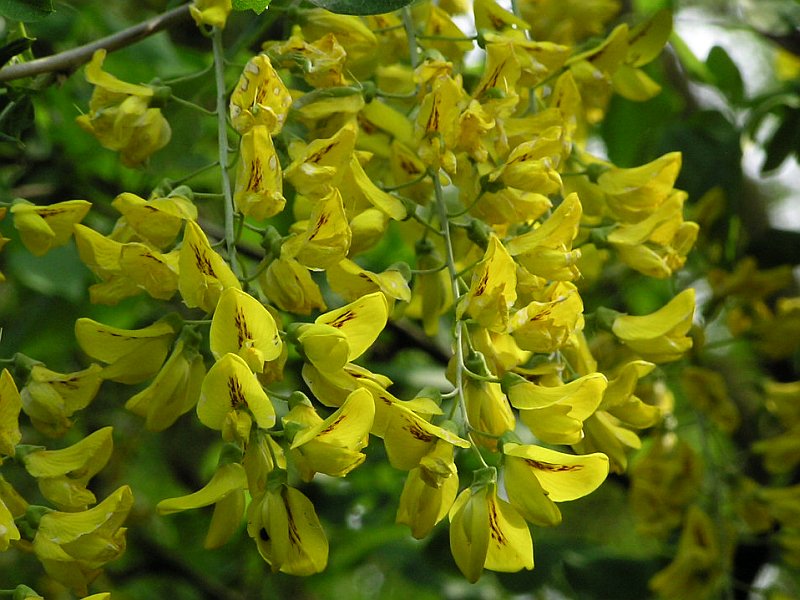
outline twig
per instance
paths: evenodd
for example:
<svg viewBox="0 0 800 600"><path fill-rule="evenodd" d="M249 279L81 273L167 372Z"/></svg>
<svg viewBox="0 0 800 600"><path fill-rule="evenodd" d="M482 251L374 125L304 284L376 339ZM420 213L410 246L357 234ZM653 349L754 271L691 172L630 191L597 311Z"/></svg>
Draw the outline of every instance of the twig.
<svg viewBox="0 0 800 600"><path fill-rule="evenodd" d="M189 15L189 5L185 4L148 20L111 35L82 46L53 55L23 63L14 64L0 69L0 82L4 82L46 73L70 71L88 62L96 50L105 49L110 52L133 44L162 30L172 25L188 19Z"/></svg>

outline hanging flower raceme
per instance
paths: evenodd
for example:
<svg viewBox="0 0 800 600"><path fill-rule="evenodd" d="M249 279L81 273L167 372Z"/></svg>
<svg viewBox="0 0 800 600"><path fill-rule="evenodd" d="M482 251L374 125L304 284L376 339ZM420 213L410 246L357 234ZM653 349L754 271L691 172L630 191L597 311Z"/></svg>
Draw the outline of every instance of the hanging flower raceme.
<svg viewBox="0 0 800 600"><path fill-rule="evenodd" d="M159 109L150 106L155 96L155 91L152 87L127 83L102 70L102 66L106 56L106 51L102 49L96 51L86 69L86 80L96 86L89 104L90 113L77 118L77 123L85 130L94 135L103 146L111 150L119 151L121 160L127 166L136 166L142 163L152 154L166 145L171 138L171 128Z"/></svg>

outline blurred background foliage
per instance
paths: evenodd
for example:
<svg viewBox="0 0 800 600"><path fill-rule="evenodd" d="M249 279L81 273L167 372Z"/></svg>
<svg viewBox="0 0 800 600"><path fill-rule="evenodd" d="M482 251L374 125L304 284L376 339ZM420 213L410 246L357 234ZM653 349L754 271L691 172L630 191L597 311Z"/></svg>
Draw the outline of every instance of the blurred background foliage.
<svg viewBox="0 0 800 600"><path fill-rule="evenodd" d="M305 487L329 533L331 562L324 573L303 579L270 572L245 534L221 549L208 551L201 547L211 512L191 511L167 518L155 516L156 502L200 488L214 470L219 436L193 419L182 419L164 435L145 431L139 418L121 409L130 392L108 381L90 409L80 412L65 445L106 424L114 425L116 447L111 464L93 480L98 498L127 481L134 489L137 504L128 522L128 552L97 581L97 589L114 589L114 599L161 597L166 589L173 600L258 598L403 599L453 598L648 599L647 581L670 561L668 546L638 532L627 494L629 477L614 476L593 495L562 506L565 521L558 529L534 529L536 569L513 575L486 573L477 585L466 584L451 560L446 528L442 523L430 539L419 543L393 521L404 477L382 460L380 444L369 445L367 463L343 480L320 477ZM615 273L584 296L588 312L600 305L623 306L640 315L662 305L676 290L690 284L708 296L707 274L713 269L732 270L744 256L753 256L761 267L785 265L800 266L800 2L793 0L637 0L626 3L620 19L634 19L668 6L674 11L674 35L662 56L645 69L664 89L656 98L638 104L615 96L605 119L593 132L590 148L622 167L641 165L669 151L683 152L683 168L676 186L689 192L688 215L701 224L701 239L679 281L643 281L637 276ZM177 180L207 164L216 153L215 123L174 102L164 109L173 131L171 144L143 169L129 169L78 127L74 120L87 105L92 89L82 76L61 72L11 83L0 91L0 200L23 197L40 204L85 197L95 204L87 224L106 233L116 217L109 203L123 190L145 197L164 179ZM0 283L0 357L22 351L65 373L87 365L74 343L73 322L81 316L124 327L139 326L161 314L155 303L142 295L112 307L90 305L86 289L93 279L70 244L36 259L14 240L15 232L6 220L3 232L12 239L0 256L5 282ZM20 26L10 18L0 19L0 49L22 43L35 58L75 47L130 26L175 4L158 0L57 0L54 13ZM207 68L211 61L208 44L191 21L109 55L104 68L131 81L167 80ZM374 368L396 380L400 397L427 383L440 384L442 360L397 331L390 331L374 350ZM738 547L735 598L768 597L745 587L760 585L798 598L798 574L780 566L772 549L755 541ZM800 379L798 352L770 361L743 344L714 354L719 370L743 386L731 388L736 403L747 402L748 384L763 374L785 381ZM232 15L225 33L229 61L240 68L266 38L286 35L286 25L265 14L240 13ZM36 586L41 570L33 556L10 551L0 554L0 589L23 581ZM212 77L197 77L173 85L174 94L212 108ZM705 458L722 478L727 464L748 441L729 439L706 448ZM702 425L678 387L676 415L687 437L701 447ZM39 497L30 479L12 466L3 473L27 498ZM194 191L218 191L214 171L193 179ZM395 261L390 239L371 258L384 265ZM216 220L213 203L198 201L210 224ZM32 428L25 431L27 443L46 442ZM303 385L288 379L288 390ZM231 84L240 69L230 68Z"/></svg>

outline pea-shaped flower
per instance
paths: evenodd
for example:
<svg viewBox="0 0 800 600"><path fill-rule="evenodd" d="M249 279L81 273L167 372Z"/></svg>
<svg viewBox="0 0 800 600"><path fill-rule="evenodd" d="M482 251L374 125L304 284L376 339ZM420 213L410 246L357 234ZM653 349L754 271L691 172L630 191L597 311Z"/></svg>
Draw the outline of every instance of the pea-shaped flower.
<svg viewBox="0 0 800 600"><path fill-rule="evenodd" d="M484 470L492 474L490 481L479 481L489 476L481 475L482 471L476 475L477 482L460 493L449 512L450 524L450 547L457 566L468 580L473 583L479 579L484 568L504 572L515 572L523 569L532 569L534 565L532 538L527 524L515 507L498 497L494 468Z"/></svg>
<svg viewBox="0 0 800 600"><path fill-rule="evenodd" d="M101 70L106 54L106 50L100 49L95 52L90 63L86 66L86 80L96 86L89 104L90 112L77 118L77 122L83 129L94 135L104 147L120 152L120 158L125 166L136 166L143 162L152 154L166 145L171 138L171 128L159 109L149 106L156 92L152 87L127 83Z"/></svg>
<svg viewBox="0 0 800 600"><path fill-rule="evenodd" d="M210 368L202 384L200 398L197 405L197 413L201 422L209 428L222 431L223 440L246 443L254 419L260 429L269 429L275 424L276 418L274 409L269 398L255 375L245 361L234 353L227 353Z"/></svg>
<svg viewBox="0 0 800 600"><path fill-rule="evenodd" d="M42 256L52 248L64 245L69 241L73 232L73 225L80 222L86 215L91 207L91 203L84 200L71 200L44 206L38 206L26 201L19 200L12 205L11 212L14 218L14 226L19 232L21 240L28 250L37 256Z"/></svg>
<svg viewBox="0 0 800 600"><path fill-rule="evenodd" d="M692 323L695 306L695 289L689 288L677 295L667 304L655 312L645 316L634 316L626 315L618 316L613 322L612 331L619 340L646 360L656 363L672 362L678 359L692 347L692 338L687 336Z"/></svg>
<svg viewBox="0 0 800 600"><path fill-rule="evenodd" d="M245 292L237 288L227 288L222 293L213 317L210 332L210 348L215 357L219 358L230 351L244 360L255 373L263 372L265 363L277 359L280 355L283 346L275 320L263 304Z"/></svg>
<svg viewBox="0 0 800 600"><path fill-rule="evenodd" d="M87 594L87 585L100 574L100 569L107 563L118 558L125 550L125 528L121 527L133 505L133 495L129 486L122 486L93 508L85 511L71 513L52 511L42 516L33 542L33 550L50 576L79 594Z"/></svg>
<svg viewBox="0 0 800 600"><path fill-rule="evenodd" d="M7 369L3 369L0 375L0 456L14 456L16 446L21 440L22 436L19 426L19 417L22 407L22 400L13 378Z"/></svg>

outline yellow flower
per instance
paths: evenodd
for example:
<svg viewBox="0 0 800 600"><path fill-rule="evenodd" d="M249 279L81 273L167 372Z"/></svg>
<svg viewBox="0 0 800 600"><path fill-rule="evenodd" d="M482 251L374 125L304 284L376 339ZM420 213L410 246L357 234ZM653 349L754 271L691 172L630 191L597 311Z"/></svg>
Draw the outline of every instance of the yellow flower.
<svg viewBox="0 0 800 600"><path fill-rule="evenodd" d="M236 183L234 191L234 201L238 210L244 214L258 220L263 220L278 214L284 209L286 201L283 195L283 183L281 167L272 139L266 126L258 124L251 127L243 134L240 143L240 155L236 173Z"/></svg>
<svg viewBox="0 0 800 600"><path fill-rule="evenodd" d="M616 473L624 473L627 467L627 454L629 450L641 448L641 441L637 434L629 429L620 419L605 411L597 411L584 421L583 428L584 438L577 443L573 444L573 448L579 453L602 452L608 456L611 470Z"/></svg>
<svg viewBox="0 0 800 600"><path fill-rule="evenodd" d="M372 426L375 410L375 405L371 394L362 388L350 393L340 408L323 421L309 403L299 403L283 417L284 428L297 431L291 439L290 454L294 459L304 480L309 482L317 471L333 477L343 477L362 463L366 457L361 451L368 443L369 432Z"/></svg>
<svg viewBox="0 0 800 600"><path fill-rule="evenodd" d="M266 55L260 54L250 59L245 66L239 81L230 98L230 115L233 126L240 134L244 134L255 126L264 126L270 137L280 132L285 122L292 100L291 95Z"/></svg>
<svg viewBox="0 0 800 600"><path fill-rule="evenodd" d="M346 51L338 41L333 33L327 33L312 43L303 40L301 28L295 26L289 39L283 42L264 44L270 57L278 64L285 67L297 66L302 70L303 76L307 83L316 89L339 86L343 86L346 82L344 75L344 66L347 55Z"/></svg>
<svg viewBox="0 0 800 600"><path fill-rule="evenodd" d="M11 542L22 539L20 533L14 521L14 516L7 506L3 498L0 496L0 552L5 552L11 546Z"/></svg>
<svg viewBox="0 0 800 600"><path fill-rule="evenodd" d="M82 512L70 513L53 511L42 516L33 543L33 550L49 575L78 594L87 594L87 585L98 576L102 567L107 563L118 558L125 550L125 528L121 527L133 505L133 496L129 486L122 486L93 508Z"/></svg>
<svg viewBox="0 0 800 600"><path fill-rule="evenodd" d="M683 221L682 212L685 193L672 193L655 211L638 223L632 224L621 224L609 234L607 241L616 251L620 259L630 267L648 276L659 278L664 278L683 267L687 255L697 238L699 227L696 223Z"/></svg>
<svg viewBox="0 0 800 600"><path fill-rule="evenodd" d="M721 546L719 537L722 532L718 532L711 518L696 505L692 505L689 510L674 560L664 569L655 575L649 582L650 588L665 600L693 598L700 600L712 597L713 592L718 588L726 574L726 554Z"/></svg>
<svg viewBox="0 0 800 600"><path fill-rule="evenodd" d="M640 379L652 371L655 365L646 361L636 360L624 364L609 383L603 395L603 399L596 413L613 418L619 427L638 428L650 427L658 423L662 415L667 409L658 405L645 403L635 395L637 385Z"/></svg>
<svg viewBox="0 0 800 600"><path fill-rule="evenodd" d="M149 431L162 431L168 428L181 416L193 408L199 399L201 383L206 373L204 362L198 347L199 342L198 335L187 329L177 341L170 356L149 385L129 399L125 404L125 408L146 419L145 426Z"/></svg>
<svg viewBox="0 0 800 600"><path fill-rule="evenodd" d="M37 479L39 488L45 498L53 502L59 509L72 512L83 510L96 502L95 496L87 487L89 480L105 466L111 455L113 447L112 428L106 427L92 433L73 445L60 450L36 450L23 456L23 464L30 475Z"/></svg>
<svg viewBox="0 0 800 600"><path fill-rule="evenodd" d="M128 227L134 231L136 235L148 244L163 249L172 244L175 240L185 220L195 220L197 216L197 209L191 201L184 196L174 195L153 198L146 200L132 193L122 193L115 198L112 204L122 215L115 228L114 237L119 241L118 230Z"/></svg>
<svg viewBox="0 0 800 600"><path fill-rule="evenodd" d="M784 426L790 427L796 424L800 423L800 381L786 382L778 382L769 380L764 383L763 387L766 398L765 405L768 411L776 416Z"/></svg>
<svg viewBox="0 0 800 600"><path fill-rule="evenodd" d="M190 7L190 13L198 26L205 25L216 27L221 29L225 27L228 16L232 9L232 4L231 0L194 0Z"/></svg>
<svg viewBox="0 0 800 600"><path fill-rule="evenodd" d="M283 450L279 443L274 440L272 436L263 430L257 429L251 437L247 445L242 462L247 478L247 487L250 494L253 498L260 498L266 491L270 475L275 470L287 470L286 458Z"/></svg>
<svg viewBox="0 0 800 600"><path fill-rule="evenodd" d="M707 368L690 365L681 371L681 382L688 400L695 408L703 413L718 427L727 433L732 433L740 426L741 418L739 409L731 397L724 377L719 373Z"/></svg>
<svg viewBox="0 0 800 600"><path fill-rule="evenodd" d="M72 200L44 206L37 206L26 201L16 201L11 208L11 212L14 218L14 226L19 232L22 242L30 252L37 256L42 256L52 248L67 244L73 233L73 225L80 222L86 215L91 207L91 203L84 200Z"/></svg>
<svg viewBox="0 0 800 600"><path fill-rule="evenodd" d="M499 383L470 379L464 383L464 397L468 419L471 427L475 429L478 443L493 450L496 446L498 438L507 432L515 429L516 421L508 399L503 392ZM481 436L480 433L485 433L492 437Z"/></svg>
<svg viewBox="0 0 800 600"><path fill-rule="evenodd" d="M305 231L284 242L281 251L281 258L293 258L310 269L325 269L343 260L349 251L352 235L342 201L342 195L337 188L331 188L329 193L317 201L313 207Z"/></svg>
<svg viewBox="0 0 800 600"><path fill-rule="evenodd" d="M328 34L333 34L336 40L344 49L346 53L345 68L356 78L362 81L369 77L378 59L376 52L378 44L376 36L359 17L336 14L321 8L317 8L302 12L302 31L306 38L317 40Z"/></svg>
<svg viewBox="0 0 800 600"><path fill-rule="evenodd" d="M609 468L608 458L600 453L576 456L555 451L540 446L505 443L502 450L504 455L504 485L510 502L527 521L539 525L557 525L561 520L561 513L554 503L574 500L587 495L599 487L606 478Z"/></svg>
<svg viewBox="0 0 800 600"><path fill-rule="evenodd" d="M75 333L78 343L83 351L92 358L107 364L100 373L101 378L128 384L139 383L148 379L156 374L162 366L174 338L180 326L176 321L175 315L169 315L144 328L135 330L129 330L108 326L88 318L79 318L75 324Z"/></svg>
<svg viewBox="0 0 800 600"><path fill-rule="evenodd" d="M232 287L241 289L241 285L236 277L222 257L211 248L205 234L197 223L193 221L187 221L179 258L179 290L186 305L190 307L199 307L209 313L213 312L223 290Z"/></svg>
<svg viewBox="0 0 800 600"><path fill-rule="evenodd" d="M191 510L211 505L215 506L208 532L203 545L206 549L217 548L225 544L236 531L241 522L245 508L245 489L247 485L247 479L244 467L237 463L229 463L220 466L216 469L210 481L200 490L184 496L162 500L155 506L159 515L168 515L187 510Z"/></svg>
<svg viewBox="0 0 800 600"><path fill-rule="evenodd" d="M308 358L316 367L325 372L331 372L342 368L346 362L351 362L363 354L374 342L387 323L388 317L388 305L382 292L374 292L344 306L320 315L313 324L303 324L298 329L298 337Z"/></svg>
<svg viewBox="0 0 800 600"><path fill-rule="evenodd" d="M757 454L763 455L763 459L766 470L772 473L789 473L800 463L800 424L797 424L784 432L764 439L759 440L752 444L752 451Z"/></svg>
<svg viewBox="0 0 800 600"><path fill-rule="evenodd" d="M290 182L301 195L311 198L320 198L330 194L332 187L338 185L344 175L345 169L349 162L355 147L357 132L355 124L347 124L329 138L314 140L298 153L294 160L284 172L285 179Z"/></svg>
<svg viewBox="0 0 800 600"><path fill-rule="evenodd" d="M228 353L223 356L211 367L203 380L200 397L197 406L198 419L209 428L222 431L223 439L246 444L249 436L253 418L260 429L269 429L275 424L276 418L274 409L270 400L246 362L236 354Z"/></svg>
<svg viewBox="0 0 800 600"><path fill-rule="evenodd" d="M473 11L475 19L475 26L478 31L487 30L494 30L501 31L508 29L518 28L524 30L530 29L530 25L526 22L498 5L494 0L475 0L473 4Z"/></svg>
<svg viewBox="0 0 800 600"><path fill-rule="evenodd" d="M575 279L580 275L575 264L580 256L580 250L572 250L572 244L577 235L582 213L582 206L576 193L568 195L540 227L512 239L507 246L509 253L533 275L547 280L566 281Z"/></svg>
<svg viewBox="0 0 800 600"><path fill-rule="evenodd" d="M524 308L516 312L510 319L508 329L520 349L543 353L553 352L564 346L573 334L583 329L584 324L582 300L576 287L571 282L554 282L537 295L541 300L533 300Z"/></svg>
<svg viewBox="0 0 800 600"><path fill-rule="evenodd" d="M281 257L271 261L266 270L259 280L260 287L267 298L281 310L303 315L309 314L314 310L323 310L327 308L318 285L312 278L309 269L294 259Z"/></svg>
<svg viewBox="0 0 800 600"><path fill-rule="evenodd" d="M572 45L589 37L602 34L607 23L615 17L620 8L620 2L616 0L551 0L529 1L520 2L520 10L524 19L532 25L531 34L533 39L554 41L568 45Z"/></svg>
<svg viewBox="0 0 800 600"><path fill-rule="evenodd" d="M343 260L327 269L326 274L331 289L348 301L353 301L372 292L379 291L393 304L394 300L408 302L411 298L411 292L407 282L400 271L391 268L381 273L373 273L360 267L357 263L348 259Z"/></svg>
<svg viewBox="0 0 800 600"><path fill-rule="evenodd" d="M421 458L418 465L411 469L406 479L400 499L395 522L409 525L413 538L422 539L430 533L435 525L447 515L456 497L459 482L453 458L454 445L446 440L439 438L427 454Z"/></svg>
<svg viewBox="0 0 800 600"><path fill-rule="evenodd" d="M98 365L93 364L86 369L73 373L63 374L52 371L41 365L34 365L27 382L21 393L23 409L30 418L33 425L40 431L51 437L60 437L73 425L69 418L77 411L89 405L97 393L104 377L102 368Z"/></svg>
<svg viewBox="0 0 800 600"><path fill-rule="evenodd" d="M534 567L532 538L526 522L514 506L498 498L494 469L490 467L491 475L490 482L479 481L459 494L449 512L450 524L450 543L451 551L457 565L469 582L474 583L480 578L483 569L505 572L515 572L524 568L530 570Z"/></svg>
<svg viewBox="0 0 800 600"><path fill-rule="evenodd" d="M459 82L449 77L434 79L431 91L423 99L415 122L415 135L418 141L418 154L423 163L436 172L441 168L451 173L456 172L456 158L453 152L457 142L460 109L459 104L465 93Z"/></svg>
<svg viewBox="0 0 800 600"><path fill-rule="evenodd" d="M455 63L460 63L465 53L469 52L473 47L472 41L466 39L466 34L458 27L449 14L434 4L429 4L427 13L423 18L424 28L422 33L433 38L440 37L446 39L426 39L426 46L439 52L449 60Z"/></svg>
<svg viewBox="0 0 800 600"><path fill-rule="evenodd" d="M326 568L328 556L328 542L313 505L309 499L297 489L283 484L270 489L259 499L252 501L248 515L248 534L254 538L262 558L270 564L274 572L280 571L292 575L309 575L320 572Z"/></svg>
<svg viewBox="0 0 800 600"><path fill-rule="evenodd" d="M103 146L111 150L120 151L120 157L124 165L132 167L142 163L152 154L166 145L171 138L171 129L159 108L150 108L149 105L154 95L154 91L151 87L126 83L103 71L102 67L107 51L101 48L95 52L90 63L86 66L86 80L96 86L89 104L90 114L78 117L77 122L83 129L94 135Z"/></svg>
<svg viewBox="0 0 800 600"><path fill-rule="evenodd" d="M703 465L699 457L687 443L673 434L657 436L650 447L632 465L630 471L631 486L629 498L636 521L637 530L644 535L651 535L664 539L681 524L687 507L693 502L700 492L703 481Z"/></svg>
<svg viewBox="0 0 800 600"><path fill-rule="evenodd" d="M686 336L691 326L695 307L695 289L689 288L676 296L665 306L648 316L635 316L623 315L616 318L612 326L612 332L623 343L646 360L656 363L670 362L680 359L692 346L692 339Z"/></svg>
<svg viewBox="0 0 800 600"><path fill-rule="evenodd" d="M410 407L399 402L394 402L388 408L385 427L378 434L383 438L388 460L393 467L403 470L409 470L417 467L423 458L432 451L439 440L443 440L454 446L468 448L470 444L467 440L461 438L447 429L434 425L418 414Z"/></svg>
<svg viewBox="0 0 800 600"><path fill-rule="evenodd" d="M0 461L4 455L14 457L16 445L21 441L22 436L19 426L19 417L22 407L22 399L13 378L8 370L4 368L0 376Z"/></svg>
<svg viewBox="0 0 800 600"><path fill-rule="evenodd" d="M600 404L607 382L605 376L600 373L595 373L578 378L564 385L546 386L533 384L512 373L505 376L503 386L513 407L520 409L520 417L535 436L546 443L555 444L575 444L583 438L583 424L596 410Z"/></svg>
<svg viewBox="0 0 800 600"><path fill-rule="evenodd" d="M78 223L75 227L75 238L81 260L104 282L90 286L90 300L94 303L114 304L127 297L139 294L143 290L155 298L165 300L170 299L178 289L178 252L163 254L140 242L121 243L102 235Z"/></svg>
<svg viewBox="0 0 800 600"><path fill-rule="evenodd" d="M266 362L274 360L280 356L283 344L281 340L275 320L263 304L242 290L235 288L228 288L222 292L213 317L210 330L210 349L216 359L229 352L236 354L246 362L253 372L258 373L263 371Z"/></svg>
<svg viewBox="0 0 800 600"><path fill-rule="evenodd" d="M682 155L676 151L664 155L642 166L631 168L611 167L600 175L597 181L599 186L604 193L609 208L614 215L628 222L638 222L654 212L671 194L682 164Z"/></svg>
<svg viewBox="0 0 800 600"><path fill-rule="evenodd" d="M486 251L482 260L474 269L469 292L458 305L457 318L462 318L466 314L476 320L483 327L495 331L505 331L508 323L509 310L517 300L516 283L516 266L509 253L497 236L492 234Z"/></svg>

